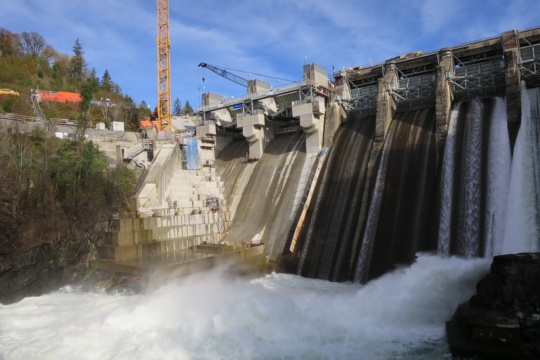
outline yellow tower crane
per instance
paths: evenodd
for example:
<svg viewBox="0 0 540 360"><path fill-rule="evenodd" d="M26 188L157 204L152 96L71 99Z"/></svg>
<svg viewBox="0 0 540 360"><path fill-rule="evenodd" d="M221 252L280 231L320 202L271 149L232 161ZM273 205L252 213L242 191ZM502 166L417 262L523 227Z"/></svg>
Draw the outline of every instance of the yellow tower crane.
<svg viewBox="0 0 540 360"><path fill-rule="evenodd" d="M158 71L158 104L157 108L158 122L158 131L168 131L172 132L172 125L171 121L172 117L170 83L170 51L169 28L169 0L157 0L157 49Z"/></svg>

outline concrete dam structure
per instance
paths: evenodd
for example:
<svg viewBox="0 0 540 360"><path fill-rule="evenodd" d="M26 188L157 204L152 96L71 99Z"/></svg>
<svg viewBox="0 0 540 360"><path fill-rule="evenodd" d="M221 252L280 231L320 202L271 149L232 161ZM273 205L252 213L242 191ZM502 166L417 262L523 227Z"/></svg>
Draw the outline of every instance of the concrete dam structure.
<svg viewBox="0 0 540 360"><path fill-rule="evenodd" d="M401 265L413 262L418 251L474 257L540 249L540 125L540 27L523 31L508 31L492 38L426 53L418 52L398 56L375 66L347 68L333 74L336 82L329 81L325 70L316 64L304 65L304 81L276 89L259 80L250 81L247 95L227 100L215 94L203 94L203 105L198 111L196 138L175 139L165 146L155 145L155 158L133 203L137 218L112 220L110 242L102 248L103 257L117 263L140 263L151 256L179 262L185 253L203 245L237 246L242 243L256 244L258 258L298 275L335 281L367 282ZM209 255L200 251L190 259ZM197 165L187 165L195 155Z"/></svg>

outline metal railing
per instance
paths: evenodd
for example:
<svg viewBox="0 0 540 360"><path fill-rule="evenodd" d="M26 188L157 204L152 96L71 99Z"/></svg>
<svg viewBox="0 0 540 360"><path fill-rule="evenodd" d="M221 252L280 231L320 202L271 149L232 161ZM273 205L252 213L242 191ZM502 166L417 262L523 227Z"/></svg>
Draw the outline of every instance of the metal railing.
<svg viewBox="0 0 540 360"><path fill-rule="evenodd" d="M197 108L197 112L207 112L228 107L231 106L241 104L247 100L257 100L262 98L274 96L290 92L293 92L301 87L310 85L310 81L303 81L299 82L261 91L256 93L250 94L221 101L216 104L208 105Z"/></svg>

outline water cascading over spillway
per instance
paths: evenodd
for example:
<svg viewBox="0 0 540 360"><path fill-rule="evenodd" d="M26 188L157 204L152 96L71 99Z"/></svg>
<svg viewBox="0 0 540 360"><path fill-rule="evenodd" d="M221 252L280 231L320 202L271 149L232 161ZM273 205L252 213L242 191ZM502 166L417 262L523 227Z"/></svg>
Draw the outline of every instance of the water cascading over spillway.
<svg viewBox="0 0 540 360"><path fill-rule="evenodd" d="M374 132L374 119L358 120L348 120L339 133L330 154L316 193L310 221L304 235L298 269L298 273L304 276L335 280L354 280L363 282L383 274L398 263L409 263L413 260L419 245L424 243L430 230L430 208L433 201L435 170L435 145L434 138L435 120L433 108L397 114L388 131L387 140L377 162L379 167L373 174L375 185L370 185L369 197L366 193L367 168Z"/></svg>
<svg viewBox="0 0 540 360"><path fill-rule="evenodd" d="M540 88L527 89L522 84L522 107L521 111L522 115L520 129L518 133L514 149L511 172L510 188L504 233L504 239L502 253L512 253L528 251L540 251Z"/></svg>
<svg viewBox="0 0 540 360"><path fill-rule="evenodd" d="M248 144L235 142L229 145L216 160L216 165L220 174L237 181L226 185L226 197L237 196L241 198L236 208L233 225L228 231L229 235L224 239L234 242L257 239L261 240L266 244L265 252L273 258L286 241L293 221L291 210L306 158L305 149L305 135L301 132L278 136L269 144L260 160L254 164L250 164L252 173L249 177L244 178L241 174L243 170L248 164L242 164L242 157L238 157ZM236 190L241 193L233 194Z"/></svg>
<svg viewBox="0 0 540 360"><path fill-rule="evenodd" d="M341 280L351 269L354 258L355 249L358 245L357 227L363 222L359 217L366 184L367 172L367 166L374 134L375 118L360 119L350 118L342 126L328 155L328 159L322 171L317 189L314 195L308 216L310 220L304 223L302 246L298 268L298 273L308 277L314 277L324 279Z"/></svg>
<svg viewBox="0 0 540 360"><path fill-rule="evenodd" d="M429 238L433 215L431 210L434 203L434 196L436 172L435 131L435 116L434 109L426 109L397 114L390 125L382 152L363 237L354 278L358 282L364 282L382 275L398 264L411 263L420 247L424 248L429 247Z"/></svg>
<svg viewBox="0 0 540 360"><path fill-rule="evenodd" d="M468 257L489 256L500 253L502 246L502 238L506 209L511 157L509 136L507 126L506 107L504 98L493 98L485 100L476 99L470 102L459 103L455 105L451 116L442 167L438 251L443 254L455 254Z"/></svg>
<svg viewBox="0 0 540 360"><path fill-rule="evenodd" d="M330 154L310 211L299 257L298 274L325 279L364 282L377 277L392 269L397 265L412 262L419 251L437 251L441 254L471 257L488 257L500 254L540 250L540 89L527 89L522 86L522 118L514 149L511 149L507 120L506 99L500 97L456 103L452 109L444 152L437 165L434 134L435 118L433 108L396 114L385 135L385 142L368 180L365 170L372 140L367 147L357 146L353 137L342 132L354 132L350 124L339 133ZM362 178L348 183L355 176ZM366 178L370 186L365 189Z"/></svg>

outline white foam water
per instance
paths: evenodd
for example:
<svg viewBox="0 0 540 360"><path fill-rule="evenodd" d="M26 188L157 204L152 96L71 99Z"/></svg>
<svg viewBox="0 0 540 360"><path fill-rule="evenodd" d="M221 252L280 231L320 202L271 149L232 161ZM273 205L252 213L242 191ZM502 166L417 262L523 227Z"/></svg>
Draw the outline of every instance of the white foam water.
<svg viewBox="0 0 540 360"><path fill-rule="evenodd" d="M487 157L486 198L484 221L484 256L488 257L501 254L503 245L508 193L510 185L511 151L508 130L505 99L499 97L494 99L495 103L493 114L490 124L489 139Z"/></svg>
<svg viewBox="0 0 540 360"><path fill-rule="evenodd" d="M533 251L540 251L540 198L539 194L540 188L540 158L538 121L540 109L540 88L528 89L522 84L521 94L522 110L521 126L516 139L511 169L510 186L508 197L508 205L502 253L511 253Z"/></svg>
<svg viewBox="0 0 540 360"><path fill-rule="evenodd" d="M48 295L26 298L12 305L0 305L0 358L5 360L28 359L371 359L450 359L443 326L459 304L473 295L476 282L488 271L489 262L484 259L445 258L421 254L413 266L399 269L365 285L336 283L310 279L288 274L272 274L255 280L239 279L225 279L216 272L191 276L178 282L165 285L143 295L130 295L81 292L69 287Z"/></svg>
<svg viewBox="0 0 540 360"><path fill-rule="evenodd" d="M457 103L452 110L450 118L442 165L441 190L441 201L438 249L439 253L448 255L450 251L451 226L453 202L454 182L455 160L456 136L459 108L461 104Z"/></svg>

